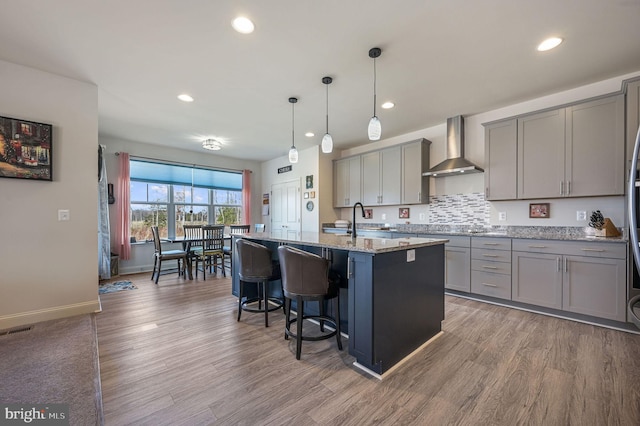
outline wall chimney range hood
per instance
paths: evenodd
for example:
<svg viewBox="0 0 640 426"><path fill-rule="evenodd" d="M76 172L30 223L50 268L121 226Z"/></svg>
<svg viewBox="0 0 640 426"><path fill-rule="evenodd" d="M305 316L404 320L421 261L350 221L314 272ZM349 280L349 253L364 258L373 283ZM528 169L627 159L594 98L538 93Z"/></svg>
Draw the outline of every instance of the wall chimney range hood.
<svg viewBox="0 0 640 426"><path fill-rule="evenodd" d="M447 159L422 174L423 176L442 177L463 174L483 172L484 170L464 158L464 124L463 117L459 115L447 119L447 140L446 153Z"/></svg>

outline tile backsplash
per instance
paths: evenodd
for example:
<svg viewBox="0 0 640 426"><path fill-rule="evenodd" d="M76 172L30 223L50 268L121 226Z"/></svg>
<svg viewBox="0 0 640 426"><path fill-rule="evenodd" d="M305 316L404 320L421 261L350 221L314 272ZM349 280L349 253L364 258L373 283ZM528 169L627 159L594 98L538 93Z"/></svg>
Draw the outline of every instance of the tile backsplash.
<svg viewBox="0 0 640 426"><path fill-rule="evenodd" d="M484 193L469 193L467 194L443 195L430 197L430 204L427 205L427 216L429 224L456 225L489 226L490 222L490 204L485 200Z"/></svg>

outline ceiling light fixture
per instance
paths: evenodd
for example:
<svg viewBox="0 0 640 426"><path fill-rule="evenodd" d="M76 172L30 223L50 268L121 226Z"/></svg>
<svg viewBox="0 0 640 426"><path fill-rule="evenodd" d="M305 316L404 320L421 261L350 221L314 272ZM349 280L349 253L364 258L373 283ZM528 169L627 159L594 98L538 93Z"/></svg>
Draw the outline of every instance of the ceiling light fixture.
<svg viewBox="0 0 640 426"><path fill-rule="evenodd" d="M180 94L179 96L178 94L178 99L184 102L193 102L194 100L194 98L187 94Z"/></svg>
<svg viewBox="0 0 640 426"><path fill-rule="evenodd" d="M537 50L542 52L543 51L547 51L552 49L556 47L562 43L564 39L556 37L552 37L545 40L541 43L538 45Z"/></svg>
<svg viewBox="0 0 640 426"><path fill-rule="evenodd" d="M221 144L218 140L212 139L207 139L202 142L202 147L205 149L209 150L216 151L221 149Z"/></svg>
<svg viewBox="0 0 640 426"><path fill-rule="evenodd" d="M396 105L392 102L388 101L384 103L380 106L384 109L390 109L394 107Z"/></svg>
<svg viewBox="0 0 640 426"><path fill-rule="evenodd" d="M310 138L315 136L316 135L312 132L307 132L306 134L305 132L305 136Z"/></svg>
<svg viewBox="0 0 640 426"><path fill-rule="evenodd" d="M294 113L295 103L297 103L298 99L294 97L289 97L289 101L292 105L292 145L289 151L288 155L290 163L298 163L298 152L295 146L295 138L294 133L295 121L295 117Z"/></svg>
<svg viewBox="0 0 640 426"><path fill-rule="evenodd" d="M249 19L245 17L236 17L232 22L232 27L238 32L244 34L249 34L253 32L255 28L253 22Z"/></svg>
<svg viewBox="0 0 640 426"><path fill-rule="evenodd" d="M332 83L332 78L327 76L322 78L322 82L326 85L326 132L322 139L321 146L323 153L331 153L333 149L333 141L332 137L329 133L329 101L328 89L330 84Z"/></svg>
<svg viewBox="0 0 640 426"><path fill-rule="evenodd" d="M381 54L381 49L376 47L369 50L369 57L374 59L374 103L373 116L370 120L368 127L368 134L369 140L375 141L380 139L381 133L381 125L380 121L376 115L376 104L377 100L376 87L376 60Z"/></svg>

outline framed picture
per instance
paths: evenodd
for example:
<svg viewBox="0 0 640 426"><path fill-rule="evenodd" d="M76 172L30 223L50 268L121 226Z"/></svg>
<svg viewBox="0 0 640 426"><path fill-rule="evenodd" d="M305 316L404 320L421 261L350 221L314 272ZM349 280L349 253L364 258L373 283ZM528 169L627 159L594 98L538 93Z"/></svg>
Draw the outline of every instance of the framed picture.
<svg viewBox="0 0 640 426"><path fill-rule="evenodd" d="M399 218L409 218L410 216L410 209L408 208L399 208Z"/></svg>
<svg viewBox="0 0 640 426"><path fill-rule="evenodd" d="M364 209L364 218L367 219L372 219L373 217L373 209Z"/></svg>
<svg viewBox="0 0 640 426"><path fill-rule="evenodd" d="M313 188L313 175L307 175L306 178L306 189L310 189Z"/></svg>
<svg viewBox="0 0 640 426"><path fill-rule="evenodd" d="M550 203L531 203L529 206L529 218L550 218Z"/></svg>
<svg viewBox="0 0 640 426"><path fill-rule="evenodd" d="M5 117L0 117L0 177L52 181L52 125Z"/></svg>

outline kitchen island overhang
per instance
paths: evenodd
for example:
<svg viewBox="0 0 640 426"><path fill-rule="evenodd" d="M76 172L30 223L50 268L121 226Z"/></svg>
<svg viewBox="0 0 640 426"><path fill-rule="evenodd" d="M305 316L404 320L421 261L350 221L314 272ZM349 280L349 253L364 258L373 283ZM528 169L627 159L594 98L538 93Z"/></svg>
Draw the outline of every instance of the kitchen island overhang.
<svg viewBox="0 0 640 426"><path fill-rule="evenodd" d="M379 377L390 370L404 359L441 332L441 323L444 318L444 245L448 239L418 238L384 239L359 237L354 241L348 236L304 232L295 236L289 237L273 233L253 233L234 236L234 240L238 238L246 238L265 245L273 250L275 258L278 245L287 244L322 256L330 260L332 272L341 277L341 299L346 298L346 313L341 307L341 318L347 318L346 328L349 336L349 353L356 358L356 365ZM236 297L239 283L234 269L233 277L233 290ZM234 258L233 267L239 263Z"/></svg>

